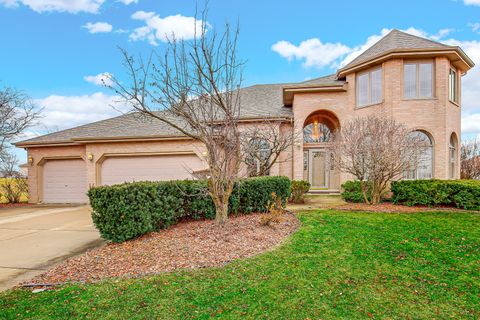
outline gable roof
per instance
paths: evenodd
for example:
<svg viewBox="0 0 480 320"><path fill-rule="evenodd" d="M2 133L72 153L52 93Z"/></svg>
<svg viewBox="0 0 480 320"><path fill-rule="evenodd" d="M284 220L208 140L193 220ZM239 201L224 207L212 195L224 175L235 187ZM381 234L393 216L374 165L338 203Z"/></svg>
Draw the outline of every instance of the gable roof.
<svg viewBox="0 0 480 320"><path fill-rule="evenodd" d="M464 53L462 49L456 46L451 46L407 33L394 29L345 66L337 71L337 76L341 77L345 75L347 70L351 70L357 67L381 57L390 54L397 53L434 52L455 52L462 58L469 69L475 65L472 60Z"/></svg>

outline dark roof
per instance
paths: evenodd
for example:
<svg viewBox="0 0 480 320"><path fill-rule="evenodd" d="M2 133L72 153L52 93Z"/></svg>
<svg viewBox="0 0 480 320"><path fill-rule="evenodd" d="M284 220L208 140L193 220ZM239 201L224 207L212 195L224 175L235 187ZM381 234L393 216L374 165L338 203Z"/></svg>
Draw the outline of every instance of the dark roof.
<svg viewBox="0 0 480 320"><path fill-rule="evenodd" d="M76 140L87 140L100 138L153 137L174 137L183 135L177 130L157 119L151 117L147 118L136 112L68 129L45 135L22 141L15 143L19 146L23 145L36 144L67 143ZM263 118L292 118L293 114L291 108L283 105L282 88L289 85L297 84L299 83L287 83L283 84L273 84L255 85L247 87L241 89L241 118L245 120ZM329 84L344 81L335 81L335 75L331 75L314 79L303 82L305 84Z"/></svg>
<svg viewBox="0 0 480 320"><path fill-rule="evenodd" d="M396 50L408 50L431 49L452 49L457 47L448 46L444 44L420 37L403 32L396 29L393 30L345 66L339 70L347 69L361 64L389 52Z"/></svg>
<svg viewBox="0 0 480 320"><path fill-rule="evenodd" d="M389 33L344 67L338 70L338 73L297 83L255 85L241 89L241 119L256 119L265 117L274 118L289 118L294 117L291 108L283 104L282 89L286 87L319 86L334 86L343 85L345 81L337 79L337 75L346 70L388 53L396 51L432 49L432 50L451 49L461 50L460 48L449 46L403 32L394 29ZM161 121L151 118L147 120L136 112L113 118L57 132L16 143L17 146L69 142L83 139L136 137L181 136L181 133Z"/></svg>
<svg viewBox="0 0 480 320"><path fill-rule="evenodd" d="M144 137L173 136L183 136L179 131L159 120L151 117L147 118L137 112L126 114L116 117L68 129L45 135L22 141L16 143L16 145L50 143L61 143L70 142L77 140L100 138ZM282 101L282 89L283 84L273 84L269 85L255 85L241 89L241 117L246 120L251 119L267 117L272 118L291 118L293 115L291 108L283 106Z"/></svg>
<svg viewBox="0 0 480 320"><path fill-rule="evenodd" d="M342 85L346 82L342 80L338 80L336 74L333 74L325 76L308 80L301 83L301 84L316 85L316 84L324 86L333 85Z"/></svg>

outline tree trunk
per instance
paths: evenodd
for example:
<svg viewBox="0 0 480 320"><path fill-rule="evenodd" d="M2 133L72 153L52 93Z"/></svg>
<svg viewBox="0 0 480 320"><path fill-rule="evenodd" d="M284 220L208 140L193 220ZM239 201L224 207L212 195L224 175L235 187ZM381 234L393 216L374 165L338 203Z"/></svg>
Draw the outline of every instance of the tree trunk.
<svg viewBox="0 0 480 320"><path fill-rule="evenodd" d="M360 184L360 185L364 200L366 204L371 204L369 200L368 199L367 193L368 189L365 185L363 181L361 179L360 181L359 180Z"/></svg>
<svg viewBox="0 0 480 320"><path fill-rule="evenodd" d="M214 200L216 215L215 219L216 223L221 225L225 224L228 218L228 196L226 201L225 201L224 197L222 197L217 199L217 201Z"/></svg>

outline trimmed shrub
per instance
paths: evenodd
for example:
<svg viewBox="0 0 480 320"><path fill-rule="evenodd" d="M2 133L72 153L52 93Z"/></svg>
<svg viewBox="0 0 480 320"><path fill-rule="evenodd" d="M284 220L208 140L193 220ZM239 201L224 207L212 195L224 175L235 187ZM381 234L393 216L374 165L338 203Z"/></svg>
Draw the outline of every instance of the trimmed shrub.
<svg viewBox="0 0 480 320"><path fill-rule="evenodd" d="M242 180L239 183L239 187L234 191L230 200L231 211L241 214L246 214L254 212L267 212L269 203L271 201L272 193L275 193L277 197L281 199L284 208L290 195L291 182L290 179L286 177L263 176L261 177L255 177Z"/></svg>
<svg viewBox="0 0 480 320"><path fill-rule="evenodd" d="M341 195L342 199L348 202L359 203L363 203L365 202L364 198L359 181L348 181L341 185L342 190ZM367 191L367 197L370 201L371 199L371 193ZM369 182L364 182L367 183Z"/></svg>
<svg viewBox="0 0 480 320"><path fill-rule="evenodd" d="M431 206L442 205L447 205L469 210L480 210L480 181L474 180L402 180L393 182L391 188L392 194L392 201L397 204L400 203L410 206L419 205Z"/></svg>
<svg viewBox="0 0 480 320"><path fill-rule="evenodd" d="M91 188L88 193L93 211L92 218L103 239L114 242L122 242L137 237L146 233L168 227L177 223L183 219L213 219L215 215L215 208L212 200L208 193L207 180L182 180L178 181L144 182L125 183L118 185ZM284 206L290 194L290 180L285 177L259 177L242 180L235 188L230 199L230 212L241 214L255 212L266 212L273 192L281 199Z"/></svg>
<svg viewBox="0 0 480 320"><path fill-rule="evenodd" d="M305 195L309 190L311 186L309 182L304 180L295 180L291 182L291 192L290 201L294 203L304 203L305 201Z"/></svg>

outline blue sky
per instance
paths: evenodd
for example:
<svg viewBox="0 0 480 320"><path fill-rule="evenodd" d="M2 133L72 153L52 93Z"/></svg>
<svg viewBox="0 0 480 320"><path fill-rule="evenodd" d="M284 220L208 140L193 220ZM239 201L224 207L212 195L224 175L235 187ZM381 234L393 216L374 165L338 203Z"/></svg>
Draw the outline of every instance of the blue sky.
<svg viewBox="0 0 480 320"><path fill-rule="evenodd" d="M8 85L24 90L45 108L43 122L28 132L29 136L53 130L67 128L117 115L117 111L109 106L114 94L94 83L106 72L121 76L123 72L118 46L134 54L148 54L152 49L161 50L164 44L162 40L165 33L174 32L190 38L196 1L186 0L168 1L160 0L0 0L0 85ZM246 0L238 1L210 0L208 22L212 28L220 29L225 21L240 22L240 55L247 60L244 85L259 83L294 82L333 73L340 66L357 55L391 29L396 28L450 44L461 45L476 63L480 65L480 0L432 0L392 2L382 1L278 1ZM480 71L474 69L464 78L463 107L463 120L464 136L480 135L480 91ZM18 152L22 159L25 153Z"/></svg>

